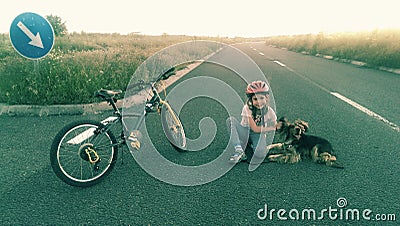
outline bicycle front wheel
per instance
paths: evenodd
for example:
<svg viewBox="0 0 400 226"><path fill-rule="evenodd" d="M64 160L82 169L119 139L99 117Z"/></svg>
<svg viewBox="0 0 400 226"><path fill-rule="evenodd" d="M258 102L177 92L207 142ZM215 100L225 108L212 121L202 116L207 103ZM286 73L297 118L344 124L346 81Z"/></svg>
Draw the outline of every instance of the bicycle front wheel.
<svg viewBox="0 0 400 226"><path fill-rule="evenodd" d="M55 137L52 144L50 154L50 158L52 169L59 178L66 183L73 186L86 187L94 185L107 176L112 170L117 159L117 142L111 131L103 131L104 125L96 121L86 120L72 123L64 127Z"/></svg>
<svg viewBox="0 0 400 226"><path fill-rule="evenodd" d="M164 132L169 141L176 150L181 151L186 151L186 137L184 129L182 124L178 116L174 110L169 106L167 107L164 103L161 115L162 120L162 124Z"/></svg>

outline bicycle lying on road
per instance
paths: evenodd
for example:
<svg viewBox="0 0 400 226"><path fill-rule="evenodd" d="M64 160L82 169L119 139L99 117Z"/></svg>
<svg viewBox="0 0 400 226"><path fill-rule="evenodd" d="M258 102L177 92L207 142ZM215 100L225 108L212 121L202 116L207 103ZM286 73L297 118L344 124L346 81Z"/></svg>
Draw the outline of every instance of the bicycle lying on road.
<svg viewBox="0 0 400 226"><path fill-rule="evenodd" d="M158 76L156 80L147 84L143 81L127 88L150 86L151 99L147 99L143 113L139 114L123 115L116 105L117 101L116 96L123 92L120 90L107 90L101 89L94 94L108 103L114 109L114 115L105 119L100 122L92 120L80 120L67 125L58 132L53 141L50 152L50 158L52 169L59 178L66 183L73 186L86 187L96 184L106 177L113 169L117 160L118 154L118 148L129 144L133 149L140 149L140 142L136 132L129 132L123 118L128 117L135 117L139 118L134 128L139 128L144 121L144 117L149 113L154 112L160 112L162 123L165 134L172 145L179 151L184 151L186 147L186 138L184 129L179 118L168 102L162 98L157 89L159 82L167 79L174 74L175 68L171 68ZM111 129L118 124L122 127L121 134L117 140Z"/></svg>

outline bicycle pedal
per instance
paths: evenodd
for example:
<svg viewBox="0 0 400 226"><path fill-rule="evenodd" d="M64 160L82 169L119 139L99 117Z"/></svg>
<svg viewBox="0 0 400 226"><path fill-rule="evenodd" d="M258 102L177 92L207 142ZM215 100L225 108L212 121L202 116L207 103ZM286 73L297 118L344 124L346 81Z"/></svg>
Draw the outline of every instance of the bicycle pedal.
<svg viewBox="0 0 400 226"><path fill-rule="evenodd" d="M137 150L139 150L141 146L141 144L138 138L142 136L141 135L139 131L132 131L129 136L128 139L130 142L131 147Z"/></svg>
<svg viewBox="0 0 400 226"><path fill-rule="evenodd" d="M135 141L131 141L130 143L131 147L137 150L139 150L141 146L140 142L137 140Z"/></svg>

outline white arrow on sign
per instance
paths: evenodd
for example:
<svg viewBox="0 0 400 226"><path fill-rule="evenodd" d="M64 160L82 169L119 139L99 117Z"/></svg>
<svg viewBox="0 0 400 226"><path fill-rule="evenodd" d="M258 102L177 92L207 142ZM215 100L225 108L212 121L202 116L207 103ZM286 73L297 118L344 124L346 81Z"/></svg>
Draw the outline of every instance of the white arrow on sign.
<svg viewBox="0 0 400 226"><path fill-rule="evenodd" d="M43 49L44 48L39 32L35 36L21 21L17 23L17 26L32 40L27 44L38 47Z"/></svg>

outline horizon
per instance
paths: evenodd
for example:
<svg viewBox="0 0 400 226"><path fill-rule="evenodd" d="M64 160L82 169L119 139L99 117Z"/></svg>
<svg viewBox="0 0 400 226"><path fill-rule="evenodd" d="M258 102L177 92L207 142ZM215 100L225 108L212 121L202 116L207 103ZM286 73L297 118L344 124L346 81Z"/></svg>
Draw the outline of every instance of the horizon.
<svg viewBox="0 0 400 226"><path fill-rule="evenodd" d="M58 0L40 0L34 1L14 0L1 8L0 21L0 33L7 34L13 19L20 14L26 12L34 12L44 17L50 15L58 16L66 25L68 33L85 33L118 34L122 35L133 34L160 36L164 34L209 37L227 37L256 38L276 36L327 33L341 33L393 29L400 29L400 15L397 10L399 3L394 0L385 0L365 2L356 0L352 1L340 0L333 2L327 2L315 0L305 0L301 1L289 0L279 2L275 1L261 0L239 1L235 2L206 0L193 2L189 4L185 1L176 0L164 1L131 1L121 0L102 2L88 0L84 1L73 0L66 2Z"/></svg>

